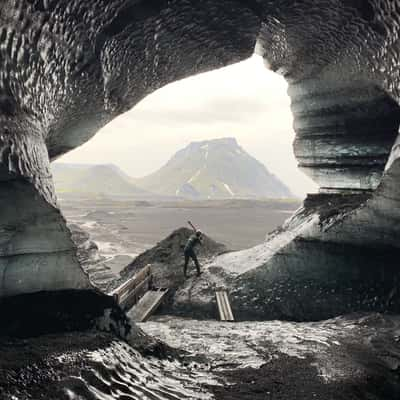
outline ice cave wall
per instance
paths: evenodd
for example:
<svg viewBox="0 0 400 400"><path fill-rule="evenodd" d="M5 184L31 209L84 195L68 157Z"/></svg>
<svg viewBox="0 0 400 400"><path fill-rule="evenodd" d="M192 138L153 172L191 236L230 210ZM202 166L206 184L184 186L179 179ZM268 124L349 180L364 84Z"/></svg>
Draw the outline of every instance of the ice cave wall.
<svg viewBox="0 0 400 400"><path fill-rule="evenodd" d="M261 266L257 273L263 275L266 288L275 279L268 271L277 267L290 272L293 281L305 267L317 272L322 258L329 268L313 277L322 281L332 275L343 258L323 244L351 246L372 246L377 249L398 248L400 195L398 185L400 150L395 146L399 122L399 30L400 2L396 0L161 0L6 0L1 3L0 22L0 178L2 208L0 250L0 297L48 289L88 287L88 281L77 263L69 233L57 206L49 170L49 161L90 139L102 125L133 106L151 92L175 80L242 60L251 55L256 47L271 69L283 75L289 81L296 131L295 152L301 168L311 175L321 187L321 194L307 200L303 208L282 230L300 232ZM344 258L344 272L360 267L355 254ZM312 214L318 217L303 230L297 228ZM313 249L298 246L306 241L315 243ZM385 286L384 297L392 290ZM391 255L387 263L395 262ZM283 262L282 252L288 255Z"/></svg>
<svg viewBox="0 0 400 400"><path fill-rule="evenodd" d="M76 250L56 201L49 165L51 160L88 140L98 129L116 116L132 107L149 93L166 84L181 78L239 61L252 55L260 22L252 9L235 1L159 1L91 0L85 1L11 0L1 2L0 17L0 210L0 297L46 290L54 290L90 288L87 276L83 273L76 256Z"/></svg>

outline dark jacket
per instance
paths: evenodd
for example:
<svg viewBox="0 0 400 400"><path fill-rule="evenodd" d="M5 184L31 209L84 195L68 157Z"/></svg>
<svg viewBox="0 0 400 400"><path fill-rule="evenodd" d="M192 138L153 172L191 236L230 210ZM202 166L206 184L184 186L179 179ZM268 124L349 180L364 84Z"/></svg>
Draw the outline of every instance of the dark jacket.
<svg viewBox="0 0 400 400"><path fill-rule="evenodd" d="M193 252L195 246L199 244L201 244L201 240L196 234L192 234L189 238L185 246L184 251L186 253Z"/></svg>

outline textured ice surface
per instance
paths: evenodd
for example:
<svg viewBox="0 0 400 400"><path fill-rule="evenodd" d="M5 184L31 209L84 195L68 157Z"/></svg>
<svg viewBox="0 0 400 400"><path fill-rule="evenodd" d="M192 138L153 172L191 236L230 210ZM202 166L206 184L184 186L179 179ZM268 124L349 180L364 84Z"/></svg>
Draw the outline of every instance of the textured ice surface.
<svg viewBox="0 0 400 400"><path fill-rule="evenodd" d="M297 323L277 321L257 322L226 323L215 321L197 321L189 319L180 319L167 316L161 317L156 320L140 324L141 328L146 332L164 341L170 345L188 351L190 355L205 355L211 362L212 370L253 367L257 368L283 353L291 357L305 358L309 357L314 358L316 364L326 380L338 380L346 376L350 372L345 368L346 356L340 361L340 354L347 353L349 344L360 342L360 337L364 341L366 354L374 350L379 341L378 337L395 338L398 333L398 327L399 321L397 317L382 317L378 315L366 315L361 317L344 317L320 322L308 323ZM386 349L396 360L395 365L400 365L400 361L396 353L397 344ZM351 372L357 374L363 374L361 365L359 370ZM385 358L384 350L379 356ZM369 339L375 343L368 344Z"/></svg>
<svg viewBox="0 0 400 400"><path fill-rule="evenodd" d="M312 215L302 221L298 225L280 232L273 233L264 243L249 249L240 251L223 254L215 258L211 263L206 265L205 268L216 267L221 267L225 270L237 274L241 274L258 267L269 261L277 252L288 244L294 239L301 234L305 234L310 229L314 227L319 220L319 215Z"/></svg>

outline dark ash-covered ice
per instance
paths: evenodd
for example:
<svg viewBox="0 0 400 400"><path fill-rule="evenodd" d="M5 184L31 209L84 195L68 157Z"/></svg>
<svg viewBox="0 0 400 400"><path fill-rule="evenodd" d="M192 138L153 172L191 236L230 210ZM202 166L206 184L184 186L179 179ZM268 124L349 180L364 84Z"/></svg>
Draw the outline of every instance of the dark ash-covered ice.
<svg viewBox="0 0 400 400"><path fill-rule="evenodd" d="M139 325L146 333L164 341L181 351L162 351L157 345L154 352L138 351L108 334L90 333L70 333L23 340L11 339L0 344L0 391L2 399L69 400L95 399L102 400L129 399L157 400L186 399L275 399L366 400L397 400L400 389L399 377L400 355L400 322L398 317L370 314L349 316L315 323L265 322L244 322L235 324L166 317Z"/></svg>

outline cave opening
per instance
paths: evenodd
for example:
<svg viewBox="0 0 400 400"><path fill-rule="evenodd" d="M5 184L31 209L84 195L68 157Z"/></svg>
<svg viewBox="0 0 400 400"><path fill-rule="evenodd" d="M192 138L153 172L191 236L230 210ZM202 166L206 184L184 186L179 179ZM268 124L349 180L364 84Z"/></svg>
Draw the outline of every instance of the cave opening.
<svg viewBox="0 0 400 400"><path fill-rule="evenodd" d="M53 172L57 193L66 217L89 231L105 255L131 256L144 250L192 219L219 242L226 243L232 251L248 248L263 242L267 234L283 223L300 205L300 200L308 193L316 190L316 185L303 173L299 171L293 152L294 131L286 80L268 69L260 56L254 55L245 61L169 84L149 95L131 110L113 120L85 144L62 157L53 164ZM105 200L127 200L123 221L118 221L123 206L110 203L108 212ZM163 203L164 207L150 213L147 208L139 208L141 200L143 205ZM97 204L101 209L96 214L94 198L103 199L103 205ZM137 191L129 195L129 184L136 187ZM78 213L76 206L80 199L83 206ZM129 218L129 211L137 214L135 219ZM82 184L85 177L94 181ZM110 234L111 223L116 234ZM86 212L87 222L82 216Z"/></svg>
<svg viewBox="0 0 400 400"><path fill-rule="evenodd" d="M266 68L260 55L253 55L249 60L169 84L149 95L131 110L116 118L99 132L92 140L61 158L53 168L56 187L63 211L72 225L73 237L78 238L80 229L88 231L111 270L108 279L114 279L129 270L137 255L145 251L191 220L218 243L225 243L230 251L249 249L264 242L267 234L283 224L302 204L295 200L285 203L278 194L274 203L259 205L256 196L236 196L237 188L226 178L220 178L219 169L236 160L229 158L221 164L213 160L210 164L218 173L209 178L210 144L218 141L217 151L232 153L248 150L274 174L284 177L294 197L303 198L308 194L304 204L305 214L318 214L321 221L328 221L338 215L351 212L369 199L379 184L400 124L399 106L384 91L368 83L356 81L342 85L335 81L313 81L289 82ZM220 192L209 192L210 179L220 180ZM134 195L123 192L127 183L135 187ZM242 267L242 273L250 270L256 263L247 259L248 267ZM346 243L355 239L350 235L342 240ZM115 196L109 195L113 190L122 190ZM228 170L235 167L229 164Z"/></svg>

